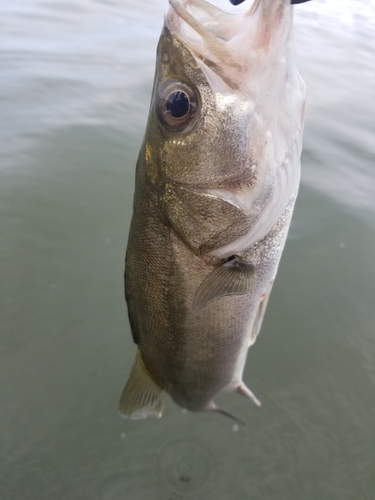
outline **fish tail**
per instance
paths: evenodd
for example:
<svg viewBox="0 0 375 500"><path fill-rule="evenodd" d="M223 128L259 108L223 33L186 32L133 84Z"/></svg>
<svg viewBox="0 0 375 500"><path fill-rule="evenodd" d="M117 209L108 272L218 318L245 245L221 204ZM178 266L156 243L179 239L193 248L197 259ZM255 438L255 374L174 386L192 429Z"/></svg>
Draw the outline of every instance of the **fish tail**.
<svg viewBox="0 0 375 500"><path fill-rule="evenodd" d="M120 415L124 418L133 420L137 420L149 418L161 418L164 407L164 391L152 378L148 372L143 362L140 351L138 350L135 362L120 399L119 406Z"/></svg>

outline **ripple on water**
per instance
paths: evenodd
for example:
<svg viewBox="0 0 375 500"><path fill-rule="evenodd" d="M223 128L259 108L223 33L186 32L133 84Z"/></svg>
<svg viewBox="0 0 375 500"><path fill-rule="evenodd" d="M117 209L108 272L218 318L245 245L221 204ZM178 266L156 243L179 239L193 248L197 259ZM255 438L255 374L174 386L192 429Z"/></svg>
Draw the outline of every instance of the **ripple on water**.
<svg viewBox="0 0 375 500"><path fill-rule="evenodd" d="M170 489L185 496L195 496L199 494L207 493L213 489L215 477L215 469L214 462L208 450L195 443L184 441L177 441L169 443L162 449L160 459L160 468L162 477Z"/></svg>

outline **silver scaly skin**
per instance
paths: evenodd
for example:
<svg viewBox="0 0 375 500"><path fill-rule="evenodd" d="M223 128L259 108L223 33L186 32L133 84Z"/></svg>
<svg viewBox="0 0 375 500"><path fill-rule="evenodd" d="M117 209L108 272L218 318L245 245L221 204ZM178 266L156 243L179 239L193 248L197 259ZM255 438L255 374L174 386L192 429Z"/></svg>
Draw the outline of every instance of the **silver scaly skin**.
<svg viewBox="0 0 375 500"><path fill-rule="evenodd" d="M256 0L248 12L235 15L227 14L203 0L170 0L171 4L158 47L155 79L146 133L137 164L134 207L126 258L125 291L133 337L138 349L136 361L120 400L120 412L125 418L137 419L162 416L163 396L167 392L179 406L193 411L218 410L214 402L215 395L224 390L235 391L261 404L241 379L248 351L258 335L285 242L299 185L301 149L306 89L296 67L292 36L293 10L289 0Z"/></svg>

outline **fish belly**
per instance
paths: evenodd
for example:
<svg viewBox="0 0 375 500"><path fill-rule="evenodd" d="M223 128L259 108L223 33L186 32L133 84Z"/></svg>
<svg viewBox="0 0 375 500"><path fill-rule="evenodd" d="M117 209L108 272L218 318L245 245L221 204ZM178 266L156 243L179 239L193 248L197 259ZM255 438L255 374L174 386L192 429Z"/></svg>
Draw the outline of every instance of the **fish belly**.
<svg viewBox="0 0 375 500"><path fill-rule="evenodd" d="M202 311L196 312L192 307L196 291L204 278L213 268L193 253L158 216L150 197L137 204L133 218L128 245L126 267L126 291L130 320L135 341L138 345L144 363L151 376L181 407L200 410L219 392L231 383L241 351L248 348L248 332L254 315L250 296L229 296L208 304Z"/></svg>
<svg viewBox="0 0 375 500"><path fill-rule="evenodd" d="M256 264L258 279L253 291L249 294L225 296L208 304L200 311L194 310L193 303L196 292L204 279L214 269L201 256L197 256L173 231L158 209L157 194L137 198L129 239L126 267L126 291L129 313L133 334L146 368L153 380L175 400L181 407L197 411L205 409L216 394L227 388L233 388L240 383L247 350L255 338L254 325L261 300L272 284L285 239L287 228L285 221L265 238L247 251L247 256Z"/></svg>

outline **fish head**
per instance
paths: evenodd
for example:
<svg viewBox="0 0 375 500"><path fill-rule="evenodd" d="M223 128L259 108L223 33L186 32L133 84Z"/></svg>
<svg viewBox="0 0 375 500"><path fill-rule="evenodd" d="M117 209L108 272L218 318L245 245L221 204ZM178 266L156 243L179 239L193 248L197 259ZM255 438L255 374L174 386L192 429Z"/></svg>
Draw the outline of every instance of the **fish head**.
<svg viewBox="0 0 375 500"><path fill-rule="evenodd" d="M293 8L288 0L255 0L249 11L235 15L227 13L202 0L170 0L170 7L158 46L156 74L145 146L150 180L163 186L172 183L216 196L234 205L256 220L278 187L282 193L273 202L272 214L267 213L268 226L275 223L298 188L299 180L299 159L301 151L306 87L297 70L292 34L293 24Z"/></svg>
<svg viewBox="0 0 375 500"><path fill-rule="evenodd" d="M152 107L152 112L159 125L158 142L162 147L164 173L174 180L189 184L220 187L243 179L241 184L253 184L270 143L274 143L274 154L283 155L293 139L294 122L297 121L297 133L302 130L305 86L299 75L296 65L292 37L293 8L288 0L256 0L249 11L235 15L226 13L201 0L171 0L171 5L160 40L157 53L157 65Z"/></svg>
<svg viewBox="0 0 375 500"><path fill-rule="evenodd" d="M254 105L247 94L229 87L220 77L213 83L212 70L205 71L208 67L197 55L178 27L183 21L177 16L178 21L172 21L175 16L170 10L158 45L156 73L148 127L148 137L153 137L145 147L153 151L158 168L158 178L197 188L229 188L252 184L255 178L254 165L255 148L260 141L261 124L254 110ZM249 156L250 131L251 129L253 153Z"/></svg>
<svg viewBox="0 0 375 500"><path fill-rule="evenodd" d="M256 121L251 102L245 95L239 92L219 92L217 86L212 87L202 68L201 63L190 46L173 26L169 19L169 14L158 44L156 73L146 139L146 151L152 151L153 160L150 169L150 176L162 183L169 181L198 188L225 187L244 183L245 176L250 182L252 162L247 153L249 139L248 135L249 121Z"/></svg>

